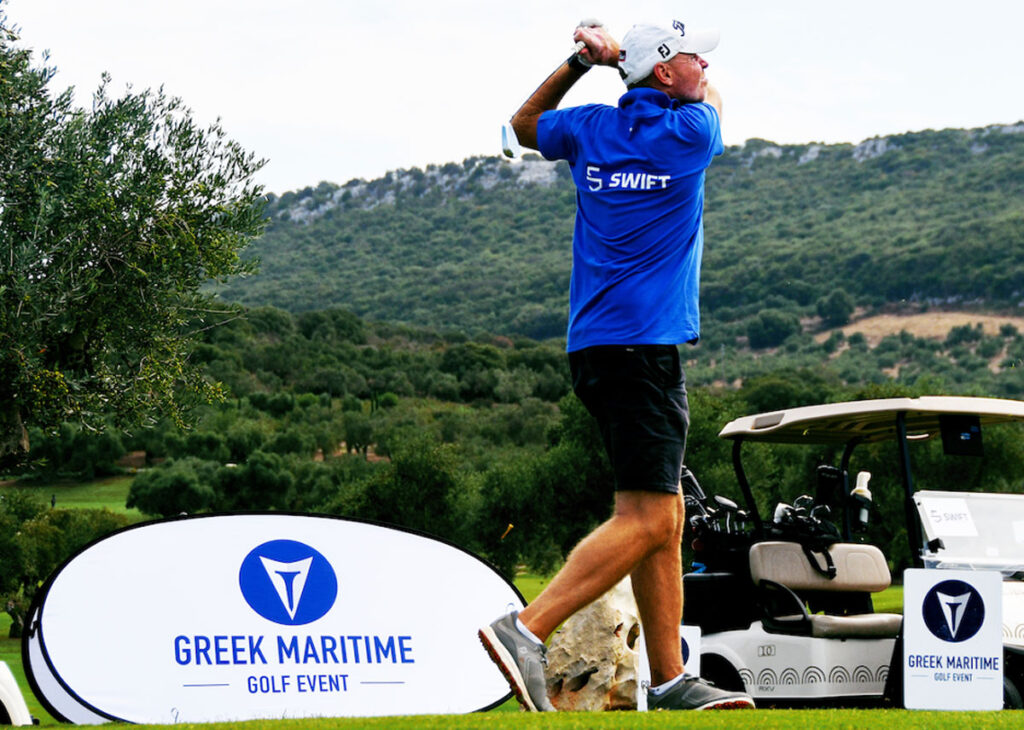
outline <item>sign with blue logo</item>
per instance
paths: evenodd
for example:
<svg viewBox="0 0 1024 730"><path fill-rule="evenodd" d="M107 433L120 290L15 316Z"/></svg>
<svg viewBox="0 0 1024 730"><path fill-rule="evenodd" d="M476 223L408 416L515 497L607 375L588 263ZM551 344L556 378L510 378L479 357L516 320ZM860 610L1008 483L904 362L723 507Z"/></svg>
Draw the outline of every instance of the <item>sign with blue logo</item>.
<svg viewBox="0 0 1024 730"><path fill-rule="evenodd" d="M965 710L1001 710L1003 697L1002 604L1002 575L991 571L907 570L904 575L904 700L908 709Z"/></svg>
<svg viewBox="0 0 1024 730"><path fill-rule="evenodd" d="M239 585L245 600L252 609L268 620L285 625L304 625L320 619L333 607L338 591L337 579L333 569L325 557L313 548L301 542L290 540L274 540L254 548L243 561L239 573Z"/></svg>
<svg viewBox="0 0 1024 730"><path fill-rule="evenodd" d="M925 624L931 633L940 640L952 643L957 643L969 640L977 634L984 624L985 618L985 602L980 593L969 583L959 580L944 580L931 588L926 595L922 605L922 613Z"/></svg>
<svg viewBox="0 0 1024 730"><path fill-rule="evenodd" d="M40 700L55 717L84 725L114 720L148 724L279 718L457 713L486 709L508 699L508 687L479 644L476 631L507 609L525 605L516 589L482 560L443 541L394 528L324 516L255 514L202 516L149 523L116 533L84 549L58 570L37 597L31 611L30 632L22 647L26 673Z"/></svg>

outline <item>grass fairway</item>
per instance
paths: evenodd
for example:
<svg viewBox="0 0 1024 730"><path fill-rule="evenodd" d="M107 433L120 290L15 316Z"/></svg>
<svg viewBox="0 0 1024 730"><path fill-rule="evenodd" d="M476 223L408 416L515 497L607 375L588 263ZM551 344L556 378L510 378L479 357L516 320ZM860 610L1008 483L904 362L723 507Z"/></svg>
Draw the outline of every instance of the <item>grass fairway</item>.
<svg viewBox="0 0 1024 730"><path fill-rule="evenodd" d="M134 475L120 475L86 482L58 482L46 484L16 483L16 488L34 493L43 503L50 503L51 499L56 499L55 507L67 509L79 509L83 508L98 509L106 508L114 512L127 514L142 518L142 513L135 509L126 509L125 503Z"/></svg>
<svg viewBox="0 0 1024 730"><path fill-rule="evenodd" d="M895 710L756 710L752 711L708 712L679 715L671 712L567 713L550 714L494 713L453 716L424 716L340 719L257 721L206 725L183 724L175 727L214 730L224 729L251 730L474 730L617 730L623 728L636 728L640 730L668 730L683 727L688 729L771 730L786 728L813 728L817 730L850 730L875 727L898 728L958 728L984 730L991 728L1017 728L1024 719L1019 713L1010 711L985 713L919 712ZM133 726L156 729L163 726Z"/></svg>

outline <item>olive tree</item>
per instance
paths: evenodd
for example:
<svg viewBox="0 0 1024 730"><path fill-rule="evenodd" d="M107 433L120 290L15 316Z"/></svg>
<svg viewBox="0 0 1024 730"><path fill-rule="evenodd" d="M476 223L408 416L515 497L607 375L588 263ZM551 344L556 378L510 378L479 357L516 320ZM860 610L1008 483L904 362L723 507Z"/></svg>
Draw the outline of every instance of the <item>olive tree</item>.
<svg viewBox="0 0 1024 730"><path fill-rule="evenodd" d="M196 332L231 318L231 311L200 294L201 284L249 271L238 252L263 229L262 190L251 179L264 163L227 138L219 122L201 127L180 99L168 97L161 89L112 95L105 75L88 108L75 108L71 91L51 92L55 69L34 64L31 51L19 47L5 15L0 14L0 233L0 467L16 465L28 454L28 428L54 429L63 421L76 421L88 427L144 423L160 415L180 421L192 402L217 398L218 386L204 381L188 353Z"/></svg>

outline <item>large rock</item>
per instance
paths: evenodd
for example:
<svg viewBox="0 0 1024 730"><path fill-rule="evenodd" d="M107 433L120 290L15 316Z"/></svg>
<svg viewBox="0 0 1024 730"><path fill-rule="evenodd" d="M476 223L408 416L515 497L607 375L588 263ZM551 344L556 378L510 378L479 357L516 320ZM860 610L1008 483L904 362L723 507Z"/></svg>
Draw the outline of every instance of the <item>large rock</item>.
<svg viewBox="0 0 1024 730"><path fill-rule="evenodd" d="M628 577L599 599L570 618L556 633L549 647L547 679L549 695L554 706L562 711L636 710L639 657L637 643L640 629L638 613Z"/></svg>

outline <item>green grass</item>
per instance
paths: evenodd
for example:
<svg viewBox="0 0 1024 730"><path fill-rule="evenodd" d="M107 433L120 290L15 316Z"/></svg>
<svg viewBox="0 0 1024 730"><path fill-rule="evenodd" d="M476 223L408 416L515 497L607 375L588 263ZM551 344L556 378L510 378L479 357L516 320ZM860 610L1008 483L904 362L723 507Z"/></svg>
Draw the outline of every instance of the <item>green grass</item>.
<svg viewBox="0 0 1024 730"><path fill-rule="evenodd" d="M125 503L134 475L121 475L84 482L69 482L61 481L39 484L27 482L18 482L13 486L33 493L43 502L48 503L55 497L57 507L69 509L82 508L100 509L105 508L115 512L128 514L143 518L142 513L135 509L126 508Z"/></svg>
<svg viewBox="0 0 1024 730"><path fill-rule="evenodd" d="M642 730L675 730L682 727L700 730L775 730L787 728L814 728L818 730L851 730L876 727L918 729L944 728L974 730L1021 727L1022 716L1017 712L932 712L889 710L756 710L752 711L691 713L683 717L671 712L562 713L541 715L532 713L492 713L455 716L447 715L368 718L344 718L289 720L265 720L229 723L175 725L193 730L406 730L613 730L635 728ZM167 726L153 725L138 725L133 727L159 729Z"/></svg>
<svg viewBox="0 0 1024 730"><path fill-rule="evenodd" d="M903 613L903 585L893 585L884 591L872 597L875 612L880 613Z"/></svg>
<svg viewBox="0 0 1024 730"><path fill-rule="evenodd" d="M528 603L534 600L547 585L549 578L532 574L521 574L516 577L515 584Z"/></svg>

